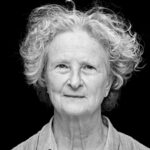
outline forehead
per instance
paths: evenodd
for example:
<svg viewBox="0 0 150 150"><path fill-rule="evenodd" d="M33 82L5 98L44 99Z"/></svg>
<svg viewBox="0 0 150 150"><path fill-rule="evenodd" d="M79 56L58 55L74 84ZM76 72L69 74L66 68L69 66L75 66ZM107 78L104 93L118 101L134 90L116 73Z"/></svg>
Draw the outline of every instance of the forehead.
<svg viewBox="0 0 150 150"><path fill-rule="evenodd" d="M84 31L69 31L71 32L67 32L57 35L53 40L48 47L48 52L49 60L52 62L54 62L62 60L66 60L71 61L75 60L80 61L89 61L93 63L97 64L105 60L106 58L106 54L102 46L98 41L91 37Z"/></svg>

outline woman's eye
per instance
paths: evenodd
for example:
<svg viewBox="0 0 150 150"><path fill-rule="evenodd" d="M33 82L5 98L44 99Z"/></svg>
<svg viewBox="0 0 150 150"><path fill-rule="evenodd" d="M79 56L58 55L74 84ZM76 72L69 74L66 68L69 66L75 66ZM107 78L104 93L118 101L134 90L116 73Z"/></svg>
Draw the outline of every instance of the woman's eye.
<svg viewBox="0 0 150 150"><path fill-rule="evenodd" d="M60 64L56 66L56 68L65 69L69 68L68 67L68 66L64 64Z"/></svg>
<svg viewBox="0 0 150 150"><path fill-rule="evenodd" d="M93 66L89 65L85 65L83 68L87 70L91 70L95 69Z"/></svg>

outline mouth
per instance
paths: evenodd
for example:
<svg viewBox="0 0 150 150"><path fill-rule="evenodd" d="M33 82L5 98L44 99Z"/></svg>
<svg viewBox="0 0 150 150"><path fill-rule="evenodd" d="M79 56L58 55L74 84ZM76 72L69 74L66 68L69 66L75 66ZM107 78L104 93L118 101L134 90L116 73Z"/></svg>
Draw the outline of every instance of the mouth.
<svg viewBox="0 0 150 150"><path fill-rule="evenodd" d="M65 95L63 96L74 98L84 98L86 96L74 95Z"/></svg>

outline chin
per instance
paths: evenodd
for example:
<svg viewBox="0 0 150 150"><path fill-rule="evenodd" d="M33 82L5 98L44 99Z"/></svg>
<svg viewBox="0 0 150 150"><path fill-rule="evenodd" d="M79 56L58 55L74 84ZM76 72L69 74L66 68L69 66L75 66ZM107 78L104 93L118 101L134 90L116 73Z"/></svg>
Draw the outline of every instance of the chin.
<svg viewBox="0 0 150 150"><path fill-rule="evenodd" d="M71 106L65 106L65 108L63 108L63 110L66 114L70 115L74 115L78 116L86 113L88 111L84 108L86 107L76 106L78 105L73 105Z"/></svg>

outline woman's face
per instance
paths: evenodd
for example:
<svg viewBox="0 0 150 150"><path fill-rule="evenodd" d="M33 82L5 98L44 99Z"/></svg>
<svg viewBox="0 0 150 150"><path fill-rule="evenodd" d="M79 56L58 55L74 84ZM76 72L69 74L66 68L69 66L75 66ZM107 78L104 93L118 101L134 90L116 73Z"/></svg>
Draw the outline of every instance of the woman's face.
<svg viewBox="0 0 150 150"><path fill-rule="evenodd" d="M50 96L51 101L56 111L60 113L65 113L71 115L78 115L86 113L91 113L99 109L104 97L107 95L110 87L107 76L106 65L107 58L104 50L102 46L96 40L91 37L84 31L77 30L73 32L67 32L57 35L48 47L48 57L49 59L47 67L46 76L47 86L48 92Z"/></svg>

